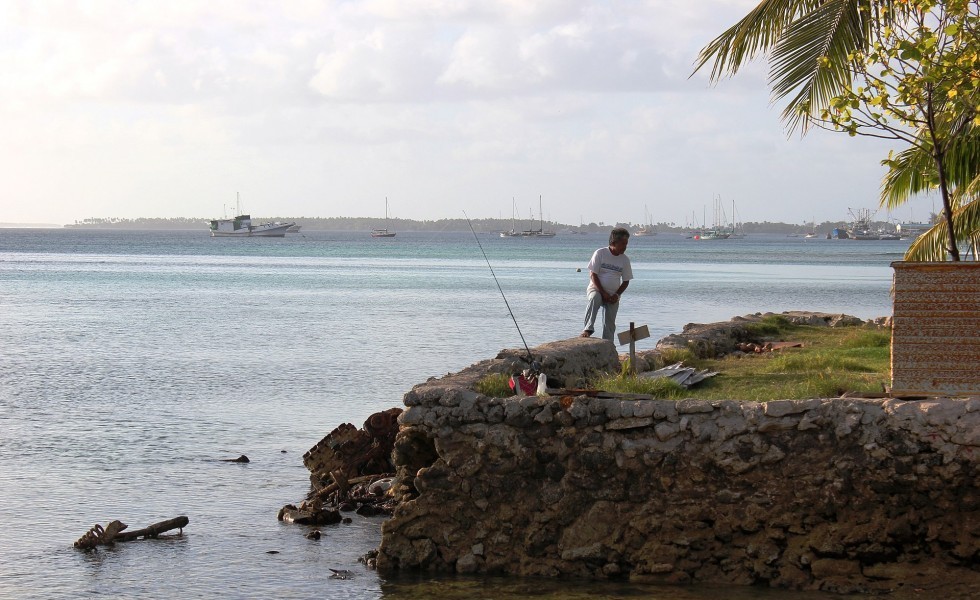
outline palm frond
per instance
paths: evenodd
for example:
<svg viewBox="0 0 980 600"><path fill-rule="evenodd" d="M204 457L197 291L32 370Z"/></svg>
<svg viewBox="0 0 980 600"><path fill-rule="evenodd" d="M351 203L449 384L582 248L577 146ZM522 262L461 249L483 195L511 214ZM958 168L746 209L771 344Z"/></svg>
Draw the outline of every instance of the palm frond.
<svg viewBox="0 0 980 600"><path fill-rule="evenodd" d="M947 179L951 185L962 188L969 187L980 174L980 132L971 124L959 135L952 140L947 148L944 163Z"/></svg>
<svg viewBox="0 0 980 600"><path fill-rule="evenodd" d="M702 49L695 63L694 73L714 58L710 80L716 81L725 76L733 75L745 64L774 46L789 23L800 14L805 14L820 4L819 0L763 0L743 18Z"/></svg>
<svg viewBox="0 0 980 600"><path fill-rule="evenodd" d="M831 99L850 86L854 63L850 56L855 50L863 50L868 40L868 25L855 0L829 0L818 8L791 23L779 38L771 57L769 81L774 99L779 99L799 90L783 111L782 117L790 129L807 125L806 117L811 111L828 105ZM821 58L827 59L821 67Z"/></svg>
<svg viewBox="0 0 980 600"><path fill-rule="evenodd" d="M880 206L892 209L904 204L912 195L927 191L934 187L938 178L935 161L931 153L932 147L924 130L920 130L917 135L919 143L900 152L884 164L889 164L889 169L883 178L880 201ZM949 143L944 159L947 183L951 189L958 190L967 198L980 197L980 132L972 124L965 127L963 131Z"/></svg>
<svg viewBox="0 0 980 600"><path fill-rule="evenodd" d="M948 252L948 240L946 223L941 221L915 239L904 255L904 261L929 262L945 261L949 259Z"/></svg>
<svg viewBox="0 0 980 600"><path fill-rule="evenodd" d="M936 172L935 161L929 153L920 147L912 146L900 152L894 156L883 179L881 190L880 206L884 208L893 209L904 204L912 196L918 193L928 191L931 187L933 179L931 175Z"/></svg>
<svg viewBox="0 0 980 600"><path fill-rule="evenodd" d="M910 246L905 255L905 261L944 261L949 260L949 246L946 222L942 220L917 238ZM974 198L953 211L952 217L955 236L958 242L963 241L975 244L980 234L980 198Z"/></svg>
<svg viewBox="0 0 980 600"><path fill-rule="evenodd" d="M908 5L898 0L763 0L746 16L702 49L695 63L695 72L713 59L711 81L735 74L745 64L760 54L772 51L770 83L775 101L798 91L783 112L783 119L791 130L798 126L805 132L807 125L806 117L812 107L824 106L843 85L849 85L853 73L851 52L866 50L870 45L873 32L908 13ZM819 68L818 60L821 56L828 59L824 68Z"/></svg>

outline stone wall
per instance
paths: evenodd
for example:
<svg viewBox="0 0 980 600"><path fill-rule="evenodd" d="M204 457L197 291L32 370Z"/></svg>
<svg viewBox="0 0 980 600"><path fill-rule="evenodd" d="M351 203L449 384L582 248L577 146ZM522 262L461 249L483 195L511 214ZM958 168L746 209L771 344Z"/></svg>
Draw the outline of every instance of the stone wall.
<svg viewBox="0 0 980 600"><path fill-rule="evenodd" d="M822 399L745 403L733 401L622 399L578 395L498 399L471 391L479 375L501 367L500 358L416 387L407 394L394 454L403 499L392 518L384 523L377 565L381 571L422 570L445 572L619 578L645 582L713 582L849 592L931 588L951 583L980 594L980 398L909 401L890 399ZM564 359L551 361L555 379L571 379L557 365L580 365L614 350L601 340L570 340L549 346Z"/></svg>

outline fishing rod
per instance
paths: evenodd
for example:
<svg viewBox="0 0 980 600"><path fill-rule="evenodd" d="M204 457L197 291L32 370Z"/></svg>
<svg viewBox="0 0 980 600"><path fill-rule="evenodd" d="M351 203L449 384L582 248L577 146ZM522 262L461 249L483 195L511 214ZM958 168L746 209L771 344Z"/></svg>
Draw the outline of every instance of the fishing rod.
<svg viewBox="0 0 980 600"><path fill-rule="evenodd" d="M485 259L492 276L504 301L508 311L522 340L528 356L526 362L530 364L534 362L533 356L521 331L515 316L497 279L486 253L470 220L463 210L464 216Z"/></svg>

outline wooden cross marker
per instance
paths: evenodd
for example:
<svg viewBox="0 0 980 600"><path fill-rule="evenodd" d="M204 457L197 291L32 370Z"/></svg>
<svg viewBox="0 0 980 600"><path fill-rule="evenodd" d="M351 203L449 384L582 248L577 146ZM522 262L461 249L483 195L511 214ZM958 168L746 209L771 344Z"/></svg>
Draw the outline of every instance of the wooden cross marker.
<svg viewBox="0 0 980 600"><path fill-rule="evenodd" d="M623 332L618 335L619 345L629 343L630 347L630 369L633 375L636 375L635 350L635 343L636 341L650 337L649 330L646 324L636 328L634 322L630 322L630 326L629 330Z"/></svg>

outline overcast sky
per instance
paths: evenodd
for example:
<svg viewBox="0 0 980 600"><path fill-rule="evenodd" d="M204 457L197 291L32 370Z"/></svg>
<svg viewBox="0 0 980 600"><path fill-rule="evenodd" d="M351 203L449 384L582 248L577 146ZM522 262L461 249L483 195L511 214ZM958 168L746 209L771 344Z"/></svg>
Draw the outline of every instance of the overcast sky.
<svg viewBox="0 0 980 600"><path fill-rule="evenodd" d="M766 64L761 61L731 80L711 86L703 73L690 77L698 50L756 5L756 0L473 0L104 1L70 2L0 0L0 222L67 223L91 217L218 217L233 212L237 192L245 210L257 216L383 216L387 196L392 216L416 219L511 217L513 197L520 217L537 214L540 194L545 218L565 222L643 222L646 209L654 222L712 221L712 199L720 196L729 214L734 200L741 221L848 220L848 208L876 208L887 143L825 132L788 136L765 86ZM925 219L933 206L921 198L891 217Z"/></svg>

